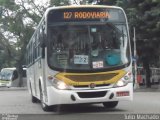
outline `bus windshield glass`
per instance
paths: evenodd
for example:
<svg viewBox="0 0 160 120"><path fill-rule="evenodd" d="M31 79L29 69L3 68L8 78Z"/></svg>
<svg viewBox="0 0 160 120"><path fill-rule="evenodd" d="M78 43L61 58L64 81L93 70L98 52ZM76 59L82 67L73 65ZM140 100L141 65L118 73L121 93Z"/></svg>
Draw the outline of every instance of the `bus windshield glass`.
<svg viewBox="0 0 160 120"><path fill-rule="evenodd" d="M55 25L49 25L48 30L48 63L51 68L56 69L78 71L86 71L107 70L107 69L120 67L126 65L130 62L130 57L128 39L128 35L125 20L122 22L104 22L99 21L99 22L92 21L88 22L83 21L75 22L70 22L66 23L60 22Z"/></svg>
<svg viewBox="0 0 160 120"><path fill-rule="evenodd" d="M3 70L1 73L1 79L3 80L10 81L11 80L13 71L11 70Z"/></svg>

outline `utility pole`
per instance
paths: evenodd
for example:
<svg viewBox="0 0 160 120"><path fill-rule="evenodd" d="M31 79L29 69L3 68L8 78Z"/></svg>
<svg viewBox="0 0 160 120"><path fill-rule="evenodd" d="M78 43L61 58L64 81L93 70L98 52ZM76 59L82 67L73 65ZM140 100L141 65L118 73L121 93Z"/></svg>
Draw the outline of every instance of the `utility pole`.
<svg viewBox="0 0 160 120"><path fill-rule="evenodd" d="M134 89L140 88L139 87L139 85L137 79L137 56L136 43L136 35L135 26L133 29L134 36L133 40L134 44L134 60L135 58L134 63L134 76L135 80Z"/></svg>

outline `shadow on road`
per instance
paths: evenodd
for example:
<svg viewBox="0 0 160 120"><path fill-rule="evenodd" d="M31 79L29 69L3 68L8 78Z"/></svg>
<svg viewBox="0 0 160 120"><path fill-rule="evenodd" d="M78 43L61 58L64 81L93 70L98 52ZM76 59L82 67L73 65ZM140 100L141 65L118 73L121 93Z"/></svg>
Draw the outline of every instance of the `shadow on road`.
<svg viewBox="0 0 160 120"><path fill-rule="evenodd" d="M115 108L112 109L106 108L102 106L94 105L90 104L90 105L83 104L79 104L77 105L63 105L59 106L55 109L54 110L53 112L55 112L55 114L61 115L68 114L83 113L81 114L86 113L84 114L88 113L86 114L91 113L99 113L97 112L101 113L112 112L114 115L114 112L126 112L126 110Z"/></svg>

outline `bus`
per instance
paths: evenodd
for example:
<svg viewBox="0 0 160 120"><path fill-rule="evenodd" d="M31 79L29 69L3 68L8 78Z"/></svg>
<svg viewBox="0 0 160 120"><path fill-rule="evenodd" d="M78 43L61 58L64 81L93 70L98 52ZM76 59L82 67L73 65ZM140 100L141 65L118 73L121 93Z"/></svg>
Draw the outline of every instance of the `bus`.
<svg viewBox="0 0 160 120"><path fill-rule="evenodd" d="M79 6L68 6L52 7L47 9L29 42L27 46L27 79L29 92L31 95L31 99L33 103L40 101L43 110L47 111L57 106L66 104L103 103L104 107L111 108L115 108L120 100L127 100L131 101L133 97L133 82L132 67L131 52L129 30L126 15L123 9L119 7L113 6L89 5L81 5Z"/></svg>
<svg viewBox="0 0 160 120"><path fill-rule="evenodd" d="M14 66L13 68L2 68L0 78L0 87L9 87L7 88L14 87L19 87L19 75L17 70ZM23 85L22 84L23 87L27 85L26 76L26 68L23 68L22 75L23 73L22 77Z"/></svg>

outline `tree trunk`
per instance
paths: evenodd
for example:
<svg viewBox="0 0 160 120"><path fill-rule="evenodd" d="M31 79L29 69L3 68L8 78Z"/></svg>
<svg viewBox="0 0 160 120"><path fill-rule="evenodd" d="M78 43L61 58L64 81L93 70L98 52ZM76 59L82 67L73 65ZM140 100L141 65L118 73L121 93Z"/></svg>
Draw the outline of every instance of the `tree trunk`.
<svg viewBox="0 0 160 120"><path fill-rule="evenodd" d="M146 73L146 87L149 88L151 87L151 80L150 82L151 73L149 63L149 59L146 55L143 60L143 68L145 69Z"/></svg>
<svg viewBox="0 0 160 120"><path fill-rule="evenodd" d="M18 87L22 87L23 85L23 72L22 63L22 59L17 61L17 65L16 65L19 77L18 78L19 80Z"/></svg>
<svg viewBox="0 0 160 120"><path fill-rule="evenodd" d="M19 81L18 86L21 87L23 86L23 76L22 78L23 74L23 70L22 66L18 66L19 79Z"/></svg>

